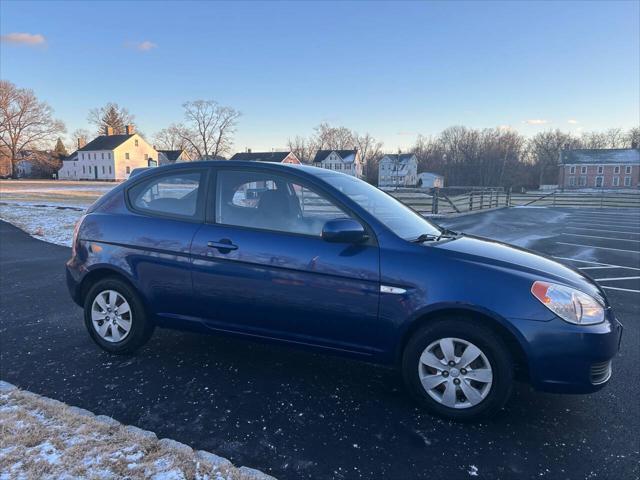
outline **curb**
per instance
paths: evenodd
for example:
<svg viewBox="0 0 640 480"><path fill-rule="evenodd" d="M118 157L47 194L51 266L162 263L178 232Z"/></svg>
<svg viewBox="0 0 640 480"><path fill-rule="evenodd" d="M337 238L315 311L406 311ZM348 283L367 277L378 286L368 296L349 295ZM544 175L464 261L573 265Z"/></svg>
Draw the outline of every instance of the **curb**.
<svg viewBox="0 0 640 480"><path fill-rule="evenodd" d="M213 467L226 469L235 468L239 474L240 480L277 480L276 478L256 469L250 468L245 466L235 467L230 460L207 451L201 450L194 451L190 446L172 439L164 438L158 440L157 436L154 432L131 425L125 425L111 417L106 415L96 415L90 411L79 407L67 405L66 403L28 391L20 389L14 385L6 381L0 380L0 394L7 394L14 391L19 391L27 396L36 398L41 402L52 407L65 408L71 413L80 416L90 418L111 427L122 427L128 432L148 440L157 441L159 445L167 449L188 455L194 455L196 459L210 463Z"/></svg>

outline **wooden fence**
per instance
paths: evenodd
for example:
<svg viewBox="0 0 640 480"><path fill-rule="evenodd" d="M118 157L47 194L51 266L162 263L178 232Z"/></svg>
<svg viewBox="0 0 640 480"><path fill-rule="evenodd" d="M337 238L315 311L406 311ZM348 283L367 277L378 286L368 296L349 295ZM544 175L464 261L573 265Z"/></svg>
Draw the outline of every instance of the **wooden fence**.
<svg viewBox="0 0 640 480"><path fill-rule="evenodd" d="M387 192L423 215L443 215L467 212L507 206L525 206L529 205L542 206L598 208L640 208L640 192L566 192L554 191L546 193L533 192L529 193L513 193L509 190L505 191L501 188L480 188L449 187L442 189L435 188L430 190L410 189L401 189Z"/></svg>

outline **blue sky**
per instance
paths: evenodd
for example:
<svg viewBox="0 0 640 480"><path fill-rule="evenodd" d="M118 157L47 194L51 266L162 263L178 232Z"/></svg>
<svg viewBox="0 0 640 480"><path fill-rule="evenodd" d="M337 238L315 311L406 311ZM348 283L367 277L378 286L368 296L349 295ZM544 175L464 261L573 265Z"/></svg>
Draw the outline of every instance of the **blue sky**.
<svg viewBox="0 0 640 480"><path fill-rule="evenodd" d="M456 123L479 128L507 125L529 135L548 128L581 131L633 126L640 124L640 2L337 2L62 2L20 2L3 0L0 7L1 77L34 90L40 98L49 102L70 130L87 127L87 110L113 100L135 113L137 126L149 136L171 123L182 121L182 102L196 98L213 99L242 111L235 148L271 149L285 146L288 137L310 134L314 126L323 121L375 135L390 150L411 145L419 133L430 135Z"/></svg>

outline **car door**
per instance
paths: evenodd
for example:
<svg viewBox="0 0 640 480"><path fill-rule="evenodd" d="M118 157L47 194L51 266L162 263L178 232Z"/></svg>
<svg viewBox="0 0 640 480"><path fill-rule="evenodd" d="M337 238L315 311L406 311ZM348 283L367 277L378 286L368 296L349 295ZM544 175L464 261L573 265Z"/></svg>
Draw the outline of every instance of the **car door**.
<svg viewBox="0 0 640 480"><path fill-rule="evenodd" d="M212 181L208 221L197 233L192 244L194 294L201 316L211 328L220 329L367 354L376 353L383 342L376 327L379 293L379 252L373 236L366 242L357 245L326 242L320 237L325 220L353 215L329 196L311 187L301 178L259 167L245 168L220 168Z"/></svg>
<svg viewBox="0 0 640 480"><path fill-rule="evenodd" d="M193 315L190 250L193 237L203 222L208 170L204 168L178 168L144 176L127 188L125 195L127 206L131 213L126 215L107 215L100 221L104 229L109 231L109 244L102 247L113 251L111 263L123 263L123 270L131 271L137 286L143 294L149 307L161 319L173 319L183 316Z"/></svg>

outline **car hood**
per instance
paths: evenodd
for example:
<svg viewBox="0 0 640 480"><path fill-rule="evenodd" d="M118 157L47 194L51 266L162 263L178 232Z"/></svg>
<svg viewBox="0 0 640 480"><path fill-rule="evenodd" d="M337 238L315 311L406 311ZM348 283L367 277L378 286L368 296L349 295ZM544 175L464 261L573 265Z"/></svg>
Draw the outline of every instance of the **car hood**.
<svg viewBox="0 0 640 480"><path fill-rule="evenodd" d="M605 298L598 286L591 279L575 269L532 251L497 241L468 235L463 235L453 240L431 245L462 260L499 269L521 272L528 274L537 279L560 283L571 286L591 295L605 302Z"/></svg>

